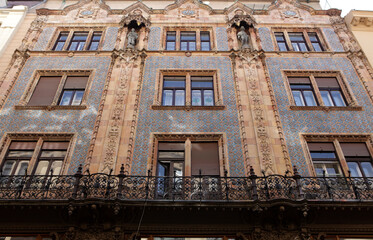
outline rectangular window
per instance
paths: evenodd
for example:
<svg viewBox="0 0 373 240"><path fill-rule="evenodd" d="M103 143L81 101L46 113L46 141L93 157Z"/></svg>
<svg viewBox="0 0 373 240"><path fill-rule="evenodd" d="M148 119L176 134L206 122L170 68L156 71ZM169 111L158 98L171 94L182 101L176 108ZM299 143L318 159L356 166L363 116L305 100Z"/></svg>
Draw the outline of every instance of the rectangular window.
<svg viewBox="0 0 373 240"><path fill-rule="evenodd" d="M201 51L209 51L211 50L210 37L210 33L207 31L203 31L205 32L200 32L201 46Z"/></svg>
<svg viewBox="0 0 373 240"><path fill-rule="evenodd" d="M168 31L166 37L166 50L176 50L176 32L174 31Z"/></svg>
<svg viewBox="0 0 373 240"><path fill-rule="evenodd" d="M321 143L308 143L308 147L310 151L311 156L315 170L317 176L322 176L325 174L326 177L339 177L343 176L333 143L329 142Z"/></svg>
<svg viewBox="0 0 373 240"><path fill-rule="evenodd" d="M84 47L86 43L88 35L88 32L75 32L73 35L72 40L71 38L70 44L68 50L75 51L80 51L84 50Z"/></svg>
<svg viewBox="0 0 373 240"><path fill-rule="evenodd" d="M180 35L180 50L185 51L195 51L196 49L196 32L181 32Z"/></svg>
<svg viewBox="0 0 373 240"><path fill-rule="evenodd" d="M345 159L348 165L349 170L351 174L351 177L373 177L373 174L372 159L365 143L340 143Z"/></svg>
<svg viewBox="0 0 373 240"><path fill-rule="evenodd" d="M282 51L289 51L284 35L284 33L275 33L275 37L278 45L279 50Z"/></svg>
<svg viewBox="0 0 373 240"><path fill-rule="evenodd" d="M80 105L82 101L85 90L86 84L87 86L88 76L70 76L68 77L67 77L59 104L60 105L67 106L71 105L72 106Z"/></svg>
<svg viewBox="0 0 373 240"><path fill-rule="evenodd" d="M317 106L317 101L316 103L314 92L309 78L307 77L290 77L288 78L290 85L291 89L294 99L296 106Z"/></svg>
<svg viewBox="0 0 373 240"><path fill-rule="evenodd" d="M29 174L38 175L59 175L61 172L62 166L68 150L69 141L45 141L42 139L38 141L37 140L31 141L11 141L4 159L2 162L1 170L3 175L10 175L12 176Z"/></svg>
<svg viewBox="0 0 373 240"><path fill-rule="evenodd" d="M341 90L337 80L335 77L315 77L316 82L318 87L323 101L325 106L346 106L346 104Z"/></svg>
<svg viewBox="0 0 373 240"><path fill-rule="evenodd" d="M162 105L165 106L184 106L185 104L185 77L183 76L166 76L164 77L163 86L163 90Z"/></svg>
<svg viewBox="0 0 373 240"><path fill-rule="evenodd" d="M306 52L304 51L309 51L306 41L303 35L303 33L289 33L289 38L290 40L294 51L301 51Z"/></svg>
<svg viewBox="0 0 373 240"><path fill-rule="evenodd" d="M191 76L191 85L192 101L192 105L195 106L213 106L214 104L214 94L213 81L213 77L211 76L203 76L199 77L195 76Z"/></svg>
<svg viewBox="0 0 373 240"><path fill-rule="evenodd" d="M64 50L63 49L63 48L65 44L69 34L69 32L61 32L59 36L53 49L53 50L58 51Z"/></svg>
<svg viewBox="0 0 373 240"><path fill-rule="evenodd" d="M67 51L65 50L74 51L82 51L87 50L94 51L99 50L99 48L103 33L102 31L94 31L93 29L89 31L76 31L72 30L68 31L61 31L52 49L56 51Z"/></svg>
<svg viewBox="0 0 373 240"><path fill-rule="evenodd" d="M66 106L76 106L81 105L84 99L84 95L88 80L90 76L68 76L69 72L65 72L58 76L40 76L39 79L27 104L29 106L51 106L55 105Z"/></svg>
<svg viewBox="0 0 373 240"><path fill-rule="evenodd" d="M347 89L341 87L339 78L337 73L334 74L338 76L329 76L332 74L326 74L315 72L311 72L306 76L296 76L295 72L289 74L288 78L290 90L292 94L293 98L293 104L297 106L314 106L337 107L345 107L352 104L352 99L350 95L345 95Z"/></svg>
<svg viewBox="0 0 373 240"><path fill-rule="evenodd" d="M101 39L102 33L103 32L94 32L90 43L88 51L89 50L98 50L99 44Z"/></svg>
<svg viewBox="0 0 373 240"><path fill-rule="evenodd" d="M308 29L294 29L290 30L277 31L273 33L276 39L277 45L279 51L291 51L306 52L310 51L321 52L326 50L327 48L324 43L320 37L320 34L318 34L318 30L313 31L309 31Z"/></svg>

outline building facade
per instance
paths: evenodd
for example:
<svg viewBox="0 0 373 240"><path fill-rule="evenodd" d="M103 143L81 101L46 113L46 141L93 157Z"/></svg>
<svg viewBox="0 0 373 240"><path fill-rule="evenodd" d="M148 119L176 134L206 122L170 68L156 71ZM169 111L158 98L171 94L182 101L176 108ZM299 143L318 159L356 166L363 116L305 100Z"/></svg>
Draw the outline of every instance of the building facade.
<svg viewBox="0 0 373 240"><path fill-rule="evenodd" d="M0 188L0 235L5 239L147 239L151 240L186 239L303 239L324 240L373 239L373 223L371 215L373 201L372 70L364 53L336 9L321 10L318 0L236 1L217 1L203 2L195 0L159 1L101 1L97 0L59 1L48 0L34 7L20 46L15 50L0 80Z"/></svg>

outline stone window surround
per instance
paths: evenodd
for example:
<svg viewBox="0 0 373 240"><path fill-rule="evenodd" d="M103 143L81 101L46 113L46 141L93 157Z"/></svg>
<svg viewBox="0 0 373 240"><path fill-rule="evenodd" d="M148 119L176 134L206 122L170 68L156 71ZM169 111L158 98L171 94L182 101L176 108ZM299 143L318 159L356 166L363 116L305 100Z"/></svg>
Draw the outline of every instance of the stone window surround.
<svg viewBox="0 0 373 240"><path fill-rule="evenodd" d="M295 27L291 28L281 27L272 27L271 32L272 41L274 42L275 51L278 51L282 53L287 52L299 52L303 53L305 52L298 51L294 51L289 37L288 33L299 33L299 32L303 33L303 35L306 41L307 46L310 50L306 52L314 52L312 44L307 33L312 32L316 33L321 45L322 45L323 49L323 51L317 53L327 52L331 52L332 51L326 40L325 41L326 38L320 28L307 28L301 27L297 28ZM286 41L286 43L289 49L289 51L280 51L277 42L275 35L276 32L280 32L284 34L284 37Z"/></svg>
<svg viewBox="0 0 373 240"><path fill-rule="evenodd" d="M188 52L190 51L186 51L180 50L180 33L181 31L196 32L196 50L191 52L197 52L195 51L204 52L206 51L200 51L201 47L200 32L209 32L210 36L210 51L215 51L216 47L215 40L215 35L212 27L196 26L167 26L163 27L163 32L161 36L162 48L165 51L177 51ZM169 32L170 31L175 31L176 33L176 50L166 50L166 40L167 32Z"/></svg>
<svg viewBox="0 0 373 240"><path fill-rule="evenodd" d="M27 169L28 174L32 173L36 165L43 142L48 141L70 141L67 151L61 170L60 175L66 174L68 167L70 163L73 151L73 146L75 146L76 138L75 134L71 133L43 133L31 132L29 133L5 133L3 137L0 142L1 143L0 148L0 166L2 167L6 155L8 151L10 145L12 141L37 141L37 143L34 152Z"/></svg>
<svg viewBox="0 0 373 240"><path fill-rule="evenodd" d="M15 107L15 109L24 110L52 110L57 109L55 110L62 109L87 109L87 100L90 90L95 71L94 69L90 70L35 70L33 75L26 89L19 102ZM62 76L60 83L57 90L53 101L51 105L45 106L28 106L28 104L41 76ZM68 76L89 76L83 97L80 105L71 105L65 106L57 105L63 91L64 84Z"/></svg>
<svg viewBox="0 0 373 240"><path fill-rule="evenodd" d="M62 51L72 51L74 50L69 50L67 49L71 40L73 36L74 32L88 32L88 35L85 46L83 51L96 52L94 51L99 51L102 49L104 41L106 28L104 27L76 27L70 26L72 27L58 27L55 31L52 38L51 39L48 44L46 49L50 51L57 51L52 49L54 48L54 47L58 38L59 37L61 32L69 32L69 33ZM98 32L98 31L102 32L102 33L99 45L97 50L89 50L87 49L92 38L94 32Z"/></svg>
<svg viewBox="0 0 373 240"><path fill-rule="evenodd" d="M175 142L185 142L185 158L184 162L185 170L184 176L188 177L191 176L191 142L199 142L214 141L218 142L219 156L220 176L224 176L226 170L229 177L229 165L227 156L228 149L227 144L227 139L226 134L221 132L205 133L182 133L178 132L174 133L165 133L153 132L150 136L151 140L150 144L150 157L148 158L147 169L151 174L152 176L156 176L157 165L158 161L158 144L160 141Z"/></svg>
<svg viewBox="0 0 373 240"><path fill-rule="evenodd" d="M312 159L307 143L314 142L332 142L335 148L338 159L344 176L349 176L348 171L349 169L346 161L341 147L339 142L360 143L365 143L371 156L373 156L373 137L369 134L361 134L357 133L351 134L336 134L315 133L311 134L300 134L302 148L306 157L307 166L309 167L309 171L313 176L317 176L314 168Z"/></svg>
<svg viewBox="0 0 373 240"><path fill-rule="evenodd" d="M219 77L219 70L212 70L178 69L158 69L156 78L159 81L156 81L155 92L156 93L153 102L152 109L155 110L210 110L224 110L225 106L223 105L223 101L221 85ZM163 80L164 76L168 76L186 76L185 97L185 106L162 106ZM214 96L214 106L192 106L191 101L191 76L213 76Z"/></svg>
<svg viewBox="0 0 373 240"><path fill-rule="evenodd" d="M355 98L352 94L352 91L346 82L341 72L337 71L331 71L297 70L282 70L283 79L285 79L284 83L286 91L288 96L289 102L289 108L292 110L324 110L322 111L336 110L347 111L345 110L355 111L359 111L363 110L362 106L358 106ZM335 106L325 106L323 102L314 77L335 77L337 80L346 101L347 106L343 107ZM315 97L320 105L318 106L296 106L295 102L289 82L287 78L292 76L303 77L309 77L312 86L315 94Z"/></svg>

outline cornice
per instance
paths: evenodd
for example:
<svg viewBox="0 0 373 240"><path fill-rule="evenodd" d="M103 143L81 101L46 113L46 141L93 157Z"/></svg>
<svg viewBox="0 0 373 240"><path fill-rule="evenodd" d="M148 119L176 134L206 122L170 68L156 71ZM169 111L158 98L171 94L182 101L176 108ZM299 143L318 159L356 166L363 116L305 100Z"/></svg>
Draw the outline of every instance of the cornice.
<svg viewBox="0 0 373 240"><path fill-rule="evenodd" d="M351 20L351 26L356 27L367 27L369 28L373 27L373 15L371 16L353 16Z"/></svg>

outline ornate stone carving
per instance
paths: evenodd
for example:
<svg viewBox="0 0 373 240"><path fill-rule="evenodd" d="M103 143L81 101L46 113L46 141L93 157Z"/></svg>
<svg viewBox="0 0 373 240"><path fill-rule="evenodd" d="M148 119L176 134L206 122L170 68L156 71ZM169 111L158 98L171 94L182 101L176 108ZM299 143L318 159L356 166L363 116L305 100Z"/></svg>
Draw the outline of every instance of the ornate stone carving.
<svg viewBox="0 0 373 240"><path fill-rule="evenodd" d="M240 30L237 34L237 38L241 43L241 50L245 49L250 48L249 43L249 36L245 31L245 27L243 26L241 26Z"/></svg>
<svg viewBox="0 0 373 240"><path fill-rule="evenodd" d="M256 24L256 22L251 15L235 15L233 18L228 21L228 27L232 27L233 25L240 26L240 25L242 21L247 23L250 26L255 26Z"/></svg>
<svg viewBox="0 0 373 240"><path fill-rule="evenodd" d="M199 17L199 9L194 5L190 4L183 8L179 8L178 10L178 14L179 18L194 18L198 19Z"/></svg>
<svg viewBox="0 0 373 240"><path fill-rule="evenodd" d="M120 139L120 135L123 123L123 116L125 108L125 100L128 94L128 84L132 74L132 70L135 62L139 55L138 51L131 49L127 49L127 50L114 53L117 57L118 65L120 69L120 77L119 84L116 90L115 94L113 107L111 111L111 115L110 119L109 126L106 136L106 143L104 157L104 161L100 171L107 173L113 168L115 163Z"/></svg>
<svg viewBox="0 0 373 240"><path fill-rule="evenodd" d="M125 25L127 26L129 25L131 21L136 21L138 25L143 24L144 24L146 28L149 28L151 24L149 20L142 16L141 13L142 13L140 9L136 9L135 11L130 14L129 14L122 19L120 23L121 25Z"/></svg>
<svg viewBox="0 0 373 240"><path fill-rule="evenodd" d="M134 28L133 27L129 33L128 32L127 39L127 48L129 48L134 49L136 45L136 42L138 38L138 34L136 32Z"/></svg>

